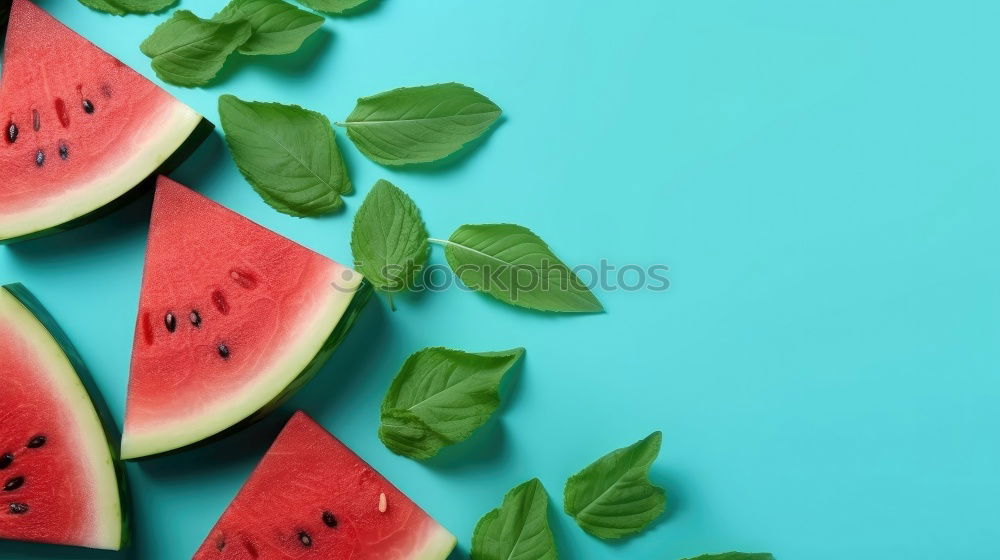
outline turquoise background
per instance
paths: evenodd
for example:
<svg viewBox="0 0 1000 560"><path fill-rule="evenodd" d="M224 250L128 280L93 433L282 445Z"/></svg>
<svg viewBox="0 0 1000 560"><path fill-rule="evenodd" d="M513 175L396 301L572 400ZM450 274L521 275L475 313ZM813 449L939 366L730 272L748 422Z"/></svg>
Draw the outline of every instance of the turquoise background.
<svg viewBox="0 0 1000 560"><path fill-rule="evenodd" d="M393 314L381 299L370 305L344 346L310 386L260 425L203 450L127 466L135 499L134 547L122 555L0 542L0 557L13 558L173 560L190 557L292 410L303 407L456 534L466 557L473 525L513 485L538 475L553 498L551 517L562 559L671 559L730 549L774 552L780 560L972 558L995 555L1000 495L998 293L1000 86L996 70L1000 5L990 0L929 1L639 0L625 3L509 0L386 0L354 18L330 18L323 31L293 57L233 58L212 88L167 88L217 123L217 95L298 103L340 120L353 108L355 98L399 86L459 80L487 94L506 110L503 122L478 145L442 165L402 170L381 168L340 138L357 190L342 215L300 221L269 209L240 177L217 133L173 177L283 234L346 263L352 215L374 181L386 177L413 195L434 237L446 237L459 224L508 221L532 227L570 264L668 264L672 286L667 292L602 292L606 315L560 316L525 312L458 289L403 300ZM150 203L149 199L72 233L0 249L0 282L23 281L47 305L82 351L120 423ZM405 356L428 344L478 351L525 346L528 352L496 420L470 440L423 465L391 454L375 437L380 399ZM564 479L606 452L660 429L664 432L664 447L651 475L671 495L668 516L637 538L606 544L586 535L560 510ZM153 73L137 45L165 16L119 18L90 11L74 2L50 0L42 4L71 26L147 76ZM182 1L181 6L208 17L224 0Z"/></svg>

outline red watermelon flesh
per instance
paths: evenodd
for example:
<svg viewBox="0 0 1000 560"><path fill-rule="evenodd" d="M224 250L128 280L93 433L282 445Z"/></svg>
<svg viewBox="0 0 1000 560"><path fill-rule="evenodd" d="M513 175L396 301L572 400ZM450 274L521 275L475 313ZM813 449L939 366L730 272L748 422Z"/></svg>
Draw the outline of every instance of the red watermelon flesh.
<svg viewBox="0 0 1000 560"><path fill-rule="evenodd" d="M137 458L171 451L208 438L269 410L316 371L338 344L371 291L358 273L269 230L167 178L160 178L155 196L134 342L122 447L123 458Z"/></svg>
<svg viewBox="0 0 1000 560"><path fill-rule="evenodd" d="M0 394L0 538L118 550L123 538L123 520L114 459L99 417L80 379L76 354L34 299L19 285L0 287L0 379L4 380Z"/></svg>
<svg viewBox="0 0 1000 560"><path fill-rule="evenodd" d="M340 560L444 560L456 545L455 538L369 465L305 414L297 411L285 427L194 556L194 560L319 559Z"/></svg>
<svg viewBox="0 0 1000 560"><path fill-rule="evenodd" d="M11 8L0 89L0 185L0 242L24 238L67 227L67 223L88 215L122 197L154 172L172 166L204 138L212 127L200 115L139 74L83 38L28 0L14 0Z"/></svg>

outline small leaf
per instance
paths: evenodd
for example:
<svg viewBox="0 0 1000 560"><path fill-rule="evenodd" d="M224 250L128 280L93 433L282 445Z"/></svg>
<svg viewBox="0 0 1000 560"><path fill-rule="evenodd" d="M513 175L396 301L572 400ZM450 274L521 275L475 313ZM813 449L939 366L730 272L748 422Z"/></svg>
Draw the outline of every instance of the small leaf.
<svg viewBox="0 0 1000 560"><path fill-rule="evenodd" d="M571 269L555 256L546 243L527 228L511 224L462 225L444 242L447 261L454 272L470 289L486 293L506 303L536 310L570 312L598 312L603 310L602 305Z"/></svg>
<svg viewBox="0 0 1000 560"><path fill-rule="evenodd" d="M388 448L395 453L417 459L427 459L438 453L442 447L463 441L486 422L500 404L499 387L504 376L523 354L523 347L501 352L471 353L439 347L422 349L409 357L393 381L382 403L379 437Z"/></svg>
<svg viewBox="0 0 1000 560"><path fill-rule="evenodd" d="M231 95L222 95L219 101L220 117L227 144L240 171L265 202L280 212L299 217L315 216L339 209L342 205L341 195L350 192L352 186L335 140L335 134L327 118L321 114L293 105L243 101Z"/></svg>
<svg viewBox="0 0 1000 560"><path fill-rule="evenodd" d="M587 532L602 539L617 539L640 532L666 509L666 497L663 489L652 485L647 477L649 469L659 453L662 437L661 432L655 432L646 438L628 447L616 450L601 458L567 480L564 498L564 509Z"/></svg>
<svg viewBox="0 0 1000 560"><path fill-rule="evenodd" d="M367 196L356 214L351 239L351 245L356 266L377 289L391 292L413 289L415 273L426 263L428 252L428 235L418 209L412 200L401 190L387 181L379 180Z"/></svg>
<svg viewBox="0 0 1000 560"><path fill-rule="evenodd" d="M145 14L159 12L176 3L178 0L79 0L80 3L90 8L100 11L116 15L124 15L129 13L136 14Z"/></svg>
<svg viewBox="0 0 1000 560"><path fill-rule="evenodd" d="M475 528L472 543L471 560L557 560L556 546L548 521L548 498L541 482L536 478L517 486L506 494L500 507L491 511L481 518Z"/></svg>
<svg viewBox="0 0 1000 560"><path fill-rule="evenodd" d="M229 56L251 36L251 25L245 21L221 22L204 20L187 10L179 10L169 19L158 26L140 46L141 51L152 59L152 68L162 80L178 85L190 87L206 84L215 77Z"/></svg>
<svg viewBox="0 0 1000 560"><path fill-rule="evenodd" d="M731 552L715 554L707 554L687 559L688 560L774 560L773 554L767 553L753 553Z"/></svg>
<svg viewBox="0 0 1000 560"><path fill-rule="evenodd" d="M250 23L252 31L250 38L238 49L240 53L250 55L278 55L291 53L299 49L304 40L322 26L324 17L300 9L282 0L231 0L225 8L213 17L213 21L235 21L244 20Z"/></svg>
<svg viewBox="0 0 1000 560"><path fill-rule="evenodd" d="M401 88L359 99L356 107L343 124L347 128L348 136L367 157L382 165L400 165L435 161L458 151L462 146L481 135L499 118L501 111L497 105L471 88L456 82L426 86Z"/></svg>
<svg viewBox="0 0 1000 560"><path fill-rule="evenodd" d="M342 14L361 6L371 0L298 0L303 4L315 10L331 13Z"/></svg>

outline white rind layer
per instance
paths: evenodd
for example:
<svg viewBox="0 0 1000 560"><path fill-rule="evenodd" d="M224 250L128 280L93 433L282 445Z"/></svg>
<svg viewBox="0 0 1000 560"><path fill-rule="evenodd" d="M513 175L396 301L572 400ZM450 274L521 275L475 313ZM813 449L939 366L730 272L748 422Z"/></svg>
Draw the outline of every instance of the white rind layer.
<svg viewBox="0 0 1000 560"><path fill-rule="evenodd" d="M212 408L199 411L185 417L170 421L166 419L153 425L126 427L122 442L121 459L134 459L176 450L215 435L249 417L269 404L283 392L311 362L335 329L355 295L363 280L362 274L354 272L348 280L338 281L336 286L330 285L325 297L316 301L314 314L294 326L295 332L289 337L293 342L271 360L271 366L257 374L254 380L240 391L212 404Z"/></svg>
<svg viewBox="0 0 1000 560"><path fill-rule="evenodd" d="M90 213L117 199L148 177L179 149L201 122L202 117L188 106L170 97L158 116L151 116L144 124L144 130L134 135L142 140L127 148L130 153L118 164L86 182L66 189L59 195L44 199L39 205L7 213L0 209L0 241L34 233L55 227Z"/></svg>
<svg viewBox="0 0 1000 560"><path fill-rule="evenodd" d="M123 518L117 476L105 431L88 393L72 364L56 340L36 316L6 289L0 287L0 317L16 325L21 336L30 343L40 370L45 374L54 394L75 420L76 437L69 440L79 443L87 462L88 472L85 478L92 483L90 489L95 508L92 514L92 532L87 540L75 544L98 549L119 550L122 540ZM66 426L68 431L74 426Z"/></svg>
<svg viewBox="0 0 1000 560"><path fill-rule="evenodd" d="M429 536L423 548L414 554L411 560L446 560L457 544L457 538L441 526L436 524L433 531Z"/></svg>

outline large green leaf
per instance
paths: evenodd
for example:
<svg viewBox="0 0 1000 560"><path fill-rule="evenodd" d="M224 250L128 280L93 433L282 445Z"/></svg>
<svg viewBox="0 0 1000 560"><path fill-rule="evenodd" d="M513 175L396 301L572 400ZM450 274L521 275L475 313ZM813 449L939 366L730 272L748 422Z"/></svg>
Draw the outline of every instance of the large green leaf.
<svg viewBox="0 0 1000 560"><path fill-rule="evenodd" d="M572 270L555 255L544 241L527 228L511 224L487 224L483 225L464 225L457 229L447 241L443 241L447 260L454 273L470 288L490 295L507 303L537 310L569 312L597 312L603 310L603 306Z"/></svg>
<svg viewBox="0 0 1000 560"><path fill-rule="evenodd" d="M369 193L356 214L351 239L351 245L356 267L377 289L390 292L413 289L415 273L426 263L428 253L428 235L418 209L414 203L402 190L385 180L379 180Z"/></svg>
<svg viewBox="0 0 1000 560"><path fill-rule="evenodd" d="M231 0L227 6L213 17L214 21L234 21L245 20L250 23L252 30L250 38L238 49L240 53L250 55L278 55L291 53L297 50L305 39L323 25L324 18L318 15L298 8L282 0Z"/></svg>
<svg viewBox="0 0 1000 560"><path fill-rule="evenodd" d="M491 511L481 518L475 528L472 543L471 560L557 560L556 546L548 521L548 498L541 482L536 478L519 485L506 494L500 507Z"/></svg>
<svg viewBox="0 0 1000 560"><path fill-rule="evenodd" d="M337 210L342 206L341 194L350 193L351 185L345 165L336 144L334 132L327 117L294 105L243 101L231 95L222 95L219 101L219 112L227 143L239 169L263 200L280 212L299 217L314 216Z"/></svg>
<svg viewBox="0 0 1000 560"><path fill-rule="evenodd" d="M339 14L343 14L352 10L372 0L298 0L303 4L315 10L331 13Z"/></svg>
<svg viewBox="0 0 1000 560"><path fill-rule="evenodd" d="M768 553L753 553L731 552L726 553L712 554L707 554L687 559L688 560L774 560L773 554Z"/></svg>
<svg viewBox="0 0 1000 560"><path fill-rule="evenodd" d="M159 77L165 81L178 85L191 87L205 84L215 77L230 54L247 41L251 34L251 25L245 21L223 22L204 20L187 10L179 10L169 19L158 26L140 46L141 51L152 59L152 67Z"/></svg>
<svg viewBox="0 0 1000 560"><path fill-rule="evenodd" d="M385 445L395 453L417 459L427 459L438 453L442 447L463 441L486 422L500 404L499 387L504 376L523 354L523 347L501 352L471 353L438 347L422 349L409 357L393 381L382 403L379 436Z"/></svg>
<svg viewBox="0 0 1000 560"><path fill-rule="evenodd" d="M401 88L359 99L356 107L343 124L347 128L348 136L363 153L375 162L386 165L399 165L435 161L456 152L465 144L481 135L499 118L501 111L497 105L471 88L456 82L426 86Z"/></svg>
<svg viewBox="0 0 1000 560"><path fill-rule="evenodd" d="M177 2L177 0L78 0L82 4L96 10L117 15L124 15L129 13L138 14L154 13L163 10Z"/></svg>
<svg viewBox="0 0 1000 560"><path fill-rule="evenodd" d="M620 538L640 532L665 510L666 498L664 490L651 484L648 478L649 469L659 453L662 437L661 432L655 432L646 438L630 446L610 452L567 480L564 498L564 509L586 531L595 536L606 539Z"/></svg>

